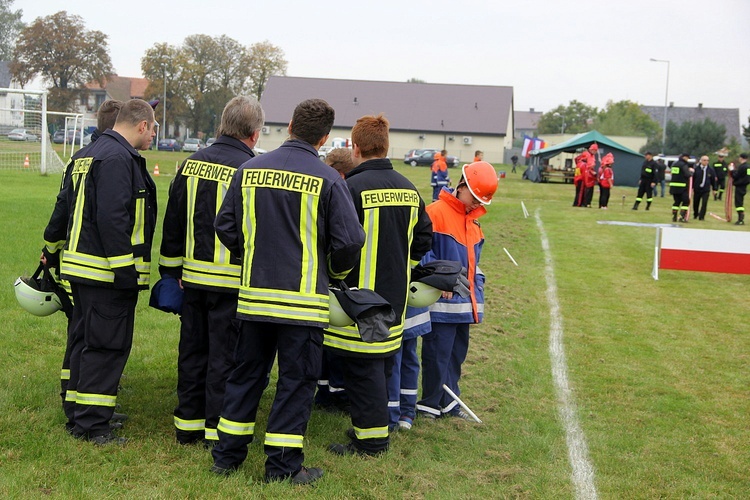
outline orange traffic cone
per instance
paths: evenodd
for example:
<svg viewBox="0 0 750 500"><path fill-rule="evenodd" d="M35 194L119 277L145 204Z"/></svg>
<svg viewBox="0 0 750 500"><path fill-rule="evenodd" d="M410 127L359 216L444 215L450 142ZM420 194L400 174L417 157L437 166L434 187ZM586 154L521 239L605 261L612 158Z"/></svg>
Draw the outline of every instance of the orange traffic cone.
<svg viewBox="0 0 750 500"><path fill-rule="evenodd" d="M30 163L28 154L27 156L26 154L23 166L25 168L30 168Z"/></svg>
<svg viewBox="0 0 750 500"><path fill-rule="evenodd" d="M154 168L153 174L154 176L158 176L160 175L159 171L159 167L157 163Z"/></svg>

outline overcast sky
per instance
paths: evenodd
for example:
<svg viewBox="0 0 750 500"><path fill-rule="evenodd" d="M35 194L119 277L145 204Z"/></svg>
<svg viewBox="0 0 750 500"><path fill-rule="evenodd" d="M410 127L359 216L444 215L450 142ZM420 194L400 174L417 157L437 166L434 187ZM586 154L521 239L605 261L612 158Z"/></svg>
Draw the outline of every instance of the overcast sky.
<svg viewBox="0 0 750 500"><path fill-rule="evenodd" d="M215 1L184 0L177 2L130 0L126 2L79 0L16 0L11 9L22 9L25 22L63 10L82 16L87 27L108 34L110 52L117 75L133 77L141 76L140 60L146 49L162 41L176 46L191 34L226 35L246 45L266 40L284 50L290 76L387 81L404 81L413 77L432 83L499 85L514 87L515 109L545 111L574 99L602 108L608 100L629 99L646 105L664 105L668 64L648 61L652 58L670 60L669 99L677 106L740 108L740 123L746 126L750 107L750 0L685 0L674 2L654 0L538 0L531 2L508 1L382 0L377 2L284 0L257 2L233 0Z"/></svg>

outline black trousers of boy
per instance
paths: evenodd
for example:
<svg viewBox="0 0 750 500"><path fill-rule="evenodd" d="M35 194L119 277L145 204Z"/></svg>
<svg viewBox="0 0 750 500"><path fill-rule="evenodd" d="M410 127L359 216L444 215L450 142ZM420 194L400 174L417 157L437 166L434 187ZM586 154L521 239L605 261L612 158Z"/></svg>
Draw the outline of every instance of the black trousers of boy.
<svg viewBox="0 0 750 500"><path fill-rule="evenodd" d="M607 188L602 186L600 186L600 190L599 205L600 208L604 208L608 207L608 203L610 198L610 194L611 188Z"/></svg>
<svg viewBox="0 0 750 500"><path fill-rule="evenodd" d="M353 357L341 356L341 364L344 375L344 382L351 406L350 410L352 424L355 431L355 438L352 443L356 449L367 454L376 454L387 450L389 446L388 427L389 421L387 381L392 372L394 356L381 358L371 357Z"/></svg>
<svg viewBox="0 0 750 500"><path fill-rule="evenodd" d="M239 330L239 320L235 319L237 303L237 292L224 293L204 290L185 286L182 311L178 363L178 378L177 387L178 405L174 411L174 421L177 441L184 444L204 439L208 441L218 441L217 427L223 403L226 380L234 367L233 357Z"/></svg>
<svg viewBox="0 0 750 500"><path fill-rule="evenodd" d="M74 415L75 425L73 433L80 436L95 437L111 433L109 423L115 408L118 386L132 346L134 319L139 290L119 290L72 283L76 303L80 303L82 318L78 323L77 335L82 335L82 348L79 355L71 353L71 378L68 385L68 391L76 391L76 403Z"/></svg>

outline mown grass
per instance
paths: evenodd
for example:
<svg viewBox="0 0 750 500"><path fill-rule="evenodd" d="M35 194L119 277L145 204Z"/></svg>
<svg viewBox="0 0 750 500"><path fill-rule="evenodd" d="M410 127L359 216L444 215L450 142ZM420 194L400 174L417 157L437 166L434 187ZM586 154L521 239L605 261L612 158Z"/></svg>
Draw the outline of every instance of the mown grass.
<svg viewBox="0 0 750 500"><path fill-rule="evenodd" d="M549 313L545 292L544 259L534 216L538 211L547 232L554 260L570 380L595 472L595 483L601 498L744 497L750 488L748 401L750 343L746 333L748 276L667 271L655 282L651 277L654 229L597 225L596 220L668 222L670 198L657 198L651 212L629 210L636 192L631 188L614 188L610 211L572 208L572 186L559 184L538 185L520 181L520 173L508 175L482 224L487 239L481 266L488 277L486 322L474 327L462 384L463 398L485 423L481 425L452 420L417 423L411 432L395 434L389 454L376 459L333 457L325 449L329 443L342 441L347 418L314 411L305 444L306 463L325 468L326 475L314 489L262 483L263 445L255 442L240 473L223 480L207 472L212 460L204 449L175 445L171 415L175 402L178 319L147 307L147 294L140 295L134 344L118 401L131 417L123 433L131 441L123 448L98 448L71 439L63 430L58 378L66 325L62 315L36 319L17 308L11 285L16 276L33 270L60 179L23 172L0 171L0 210L3 222L0 258L0 309L6 326L0 332L0 497L200 498L237 497L270 498L294 495L305 498L573 498L567 451L551 377L548 349ZM162 174L157 180L163 214L170 169L185 153L146 152L150 169L158 162ZM429 198L428 169L397 165ZM261 442L273 390L268 390L261 405L257 433ZM689 227L736 230L718 221L709 220ZM520 205L522 199L533 216L525 220ZM516 258L518 268L505 256L503 246Z"/></svg>

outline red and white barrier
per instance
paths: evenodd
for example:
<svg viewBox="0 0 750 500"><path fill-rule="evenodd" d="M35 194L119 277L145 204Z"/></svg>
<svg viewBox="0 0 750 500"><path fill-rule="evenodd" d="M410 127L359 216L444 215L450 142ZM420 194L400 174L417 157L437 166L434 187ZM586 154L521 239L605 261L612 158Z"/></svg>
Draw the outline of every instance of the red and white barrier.
<svg viewBox="0 0 750 500"><path fill-rule="evenodd" d="M739 274L750 274L750 233L742 231L705 230L665 227L657 230L661 232L661 238L657 238L658 244L658 250L655 254L657 261L654 266L654 278L658 279L658 269L682 270L708 272Z"/></svg>

